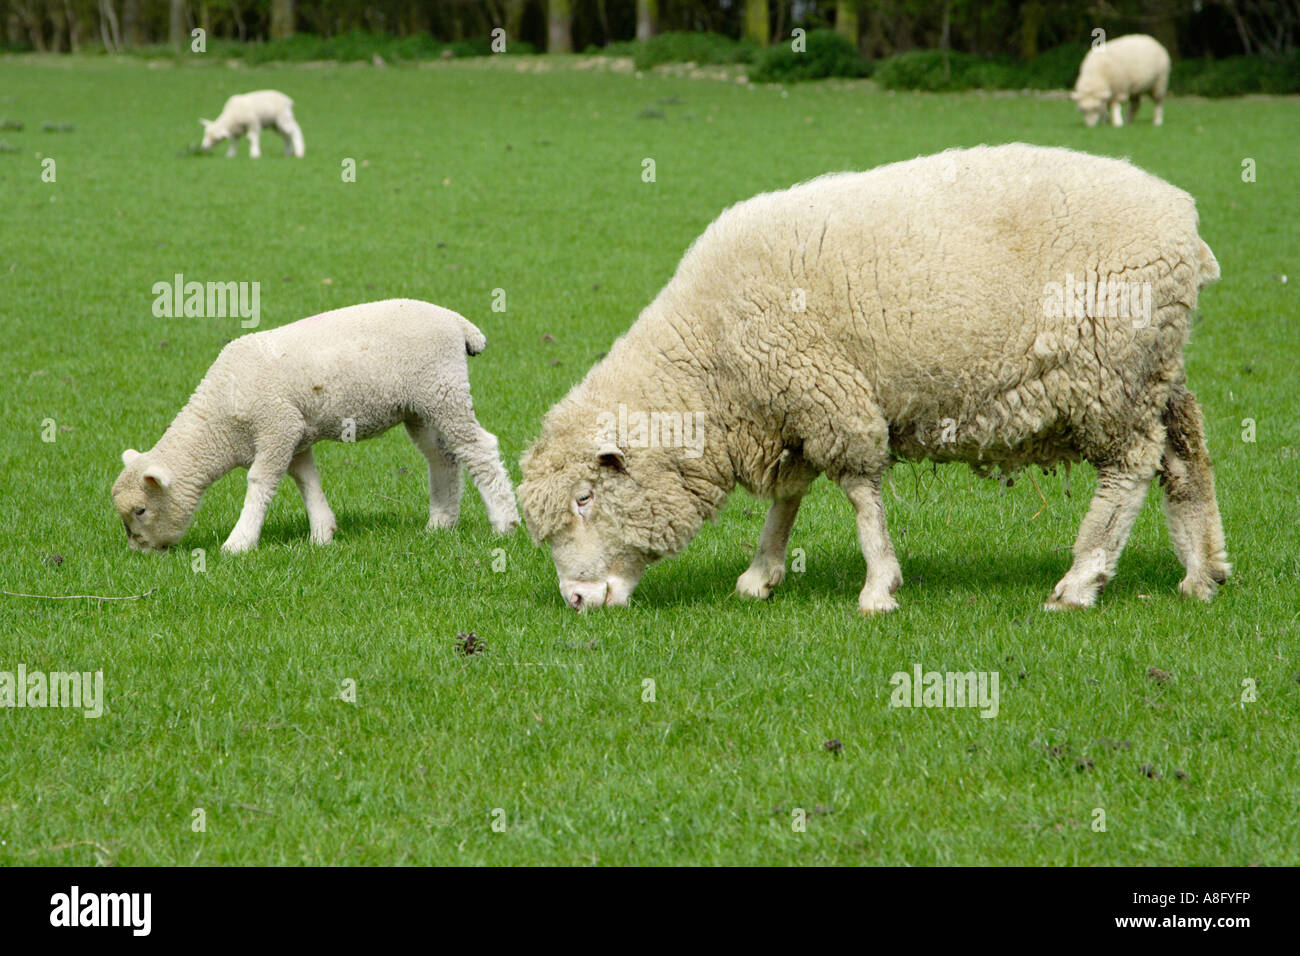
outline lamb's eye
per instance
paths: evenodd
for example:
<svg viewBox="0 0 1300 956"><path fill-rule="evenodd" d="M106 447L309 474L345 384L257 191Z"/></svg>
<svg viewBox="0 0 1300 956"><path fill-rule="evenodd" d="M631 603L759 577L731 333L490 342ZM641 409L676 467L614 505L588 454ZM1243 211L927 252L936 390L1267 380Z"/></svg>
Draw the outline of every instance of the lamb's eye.
<svg viewBox="0 0 1300 956"><path fill-rule="evenodd" d="M134 515L138 518L143 516L146 512L146 508L142 506L134 509Z"/></svg>
<svg viewBox="0 0 1300 956"><path fill-rule="evenodd" d="M582 507L590 503L593 497L592 492L585 492L577 497L576 502L578 506Z"/></svg>

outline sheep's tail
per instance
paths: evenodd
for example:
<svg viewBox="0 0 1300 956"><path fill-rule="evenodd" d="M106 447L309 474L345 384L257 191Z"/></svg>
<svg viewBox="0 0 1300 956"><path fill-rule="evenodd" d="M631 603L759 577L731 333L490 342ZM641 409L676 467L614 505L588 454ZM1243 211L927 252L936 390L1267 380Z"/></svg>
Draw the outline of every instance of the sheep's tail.
<svg viewBox="0 0 1300 956"><path fill-rule="evenodd" d="M464 334L467 354L472 356L481 353L486 347L486 339L482 332L473 324L461 316L462 329Z"/></svg>
<svg viewBox="0 0 1300 956"><path fill-rule="evenodd" d="M1211 249L1202 239L1200 245L1200 280L1199 285L1203 286L1218 280L1221 276L1219 264Z"/></svg>

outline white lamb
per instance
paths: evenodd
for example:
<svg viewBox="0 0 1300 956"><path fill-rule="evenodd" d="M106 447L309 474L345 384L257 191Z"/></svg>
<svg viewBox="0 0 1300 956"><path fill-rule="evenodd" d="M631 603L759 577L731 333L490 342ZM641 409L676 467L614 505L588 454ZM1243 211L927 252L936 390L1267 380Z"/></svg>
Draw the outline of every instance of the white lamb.
<svg viewBox="0 0 1300 956"><path fill-rule="evenodd" d="M493 530L502 535L511 532L519 522L512 486L500 460L496 438L481 427L473 412L466 356L480 353L487 343L480 330L459 314L424 301L393 299L334 310L281 327L240 337L227 344L191 397L153 449L143 453L128 448L111 494L134 550L163 550L181 539L207 488L235 467L248 467L248 486L242 513L222 550L239 553L256 546L269 504L285 471L294 477L306 505L312 543L328 544L337 528L313 460L312 444L323 439L351 441L374 437L400 422L428 461L430 488L428 529L449 528L457 522L461 492L461 465L468 469L485 503Z"/></svg>
<svg viewBox="0 0 1300 956"><path fill-rule="evenodd" d="M1129 105L1127 121L1133 122L1142 93L1146 93L1153 99L1155 109L1154 126L1163 125L1163 103L1168 87L1171 65L1169 54L1162 45L1151 36L1135 34L1104 42L1090 50L1083 60L1071 97L1084 116L1087 127L1095 126L1103 112L1108 108L1113 126L1123 126L1120 103L1127 98Z"/></svg>
<svg viewBox="0 0 1300 956"><path fill-rule="evenodd" d="M274 90L263 90L245 94L233 95L227 100L221 113L216 120L199 119L205 131L201 148L206 151L218 142L230 139L227 157L236 156L238 138L247 133L250 146L250 158L260 158L259 132L264 128L275 128L285 140L285 152L302 159L305 151L302 132L293 115L292 109L293 101L286 95Z"/></svg>

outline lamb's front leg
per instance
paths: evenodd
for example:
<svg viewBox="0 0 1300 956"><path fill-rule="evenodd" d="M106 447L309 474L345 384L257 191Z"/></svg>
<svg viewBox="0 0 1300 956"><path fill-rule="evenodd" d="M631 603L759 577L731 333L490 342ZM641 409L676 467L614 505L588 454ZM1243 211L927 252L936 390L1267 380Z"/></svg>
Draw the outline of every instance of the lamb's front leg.
<svg viewBox="0 0 1300 956"><path fill-rule="evenodd" d="M309 520L311 543L322 545L330 542L337 528L335 517L325 497L319 474L315 465L312 449L307 448L293 458L288 469L302 495Z"/></svg>
<svg viewBox="0 0 1300 956"><path fill-rule="evenodd" d="M231 136L226 154L226 158L235 158L237 154L238 136Z"/></svg>
<svg viewBox="0 0 1300 956"><path fill-rule="evenodd" d="M860 546L867 565L867 578L859 598L859 609L862 614L867 614L891 611L899 606L893 594L902 584L901 569L895 555L886 525L881 488L882 475L868 476L845 475L837 480L855 508Z"/></svg>
<svg viewBox="0 0 1300 956"><path fill-rule="evenodd" d="M250 146L250 158L260 158L260 127L253 126L248 129L247 134Z"/></svg>
<svg viewBox="0 0 1300 956"><path fill-rule="evenodd" d="M743 597L767 599L784 578L786 557L789 539L802 499L802 494L775 500L769 509L755 555L749 567L737 580L736 592Z"/></svg>
<svg viewBox="0 0 1300 956"><path fill-rule="evenodd" d="M268 508L280 481L286 472L294 456L293 452L296 444L296 438L286 448L282 445L264 450L259 448L249 469L245 502L238 522L221 548L228 553L240 553L251 549L257 545Z"/></svg>

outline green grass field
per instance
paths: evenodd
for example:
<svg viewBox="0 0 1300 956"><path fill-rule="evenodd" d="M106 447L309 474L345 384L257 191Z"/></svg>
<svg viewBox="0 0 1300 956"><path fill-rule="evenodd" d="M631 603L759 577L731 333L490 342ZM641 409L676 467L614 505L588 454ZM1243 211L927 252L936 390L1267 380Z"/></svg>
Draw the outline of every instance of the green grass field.
<svg viewBox="0 0 1300 956"><path fill-rule="evenodd" d="M1300 137L1296 100L1170 101L1165 124L1087 130L1064 98L969 95L885 95L866 82L751 89L737 82L580 69L593 60L485 59L412 68L276 67L0 58L0 115L26 124L0 134L17 151L0 153L1 589L28 595L148 596L110 601L0 595L0 669L104 671L106 714L91 720L72 710L0 709L0 864L1293 864L1300 861L1299 418L1297 411ZM550 560L524 533L497 540L471 487L456 531L427 537L424 461L399 429L364 445L318 445L316 458L340 526L332 546L312 548L298 491L283 483L256 552L234 559L219 553L244 498L242 471L216 484L181 547L161 557L131 553L108 495L124 448L153 445L227 339L242 333L237 319L155 319L151 286L172 278L261 282L262 328L342 305L392 296L422 297L465 313L490 339L470 368L479 418L499 436L511 475L544 414L665 284L690 241L728 204L832 170L859 169L956 146L1020 140L1125 156L1195 195L1224 279L1204 292L1187 359L1190 383L1204 407L1234 576L1209 607L1178 600L1180 575L1154 488L1114 579L1094 611L1043 613L1093 489L1092 468L1076 468L1069 498L1061 476L1023 476L1009 489L957 467L897 466L885 500L905 580L897 614L858 618L863 569L849 503L824 480L805 503L791 543L807 560L767 605L730 596L763 524L764 506L740 492L682 556L649 570L628 609L578 616L563 607ZM266 87L289 93L306 136L306 159L284 159L276 135L264 135L261 161L184 155L228 94ZM924 670L999 672L1002 702L995 720L968 709L891 709L891 674ZM473 629L487 650L467 658L454 638ZM42 157L56 159L56 182L42 182ZM341 181L343 159L357 161L356 183ZM491 312L494 289L505 289L507 312ZM643 159L656 161L656 182L642 182Z"/></svg>

